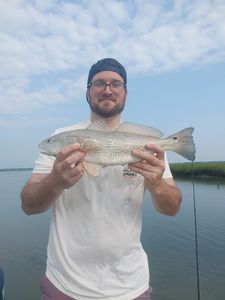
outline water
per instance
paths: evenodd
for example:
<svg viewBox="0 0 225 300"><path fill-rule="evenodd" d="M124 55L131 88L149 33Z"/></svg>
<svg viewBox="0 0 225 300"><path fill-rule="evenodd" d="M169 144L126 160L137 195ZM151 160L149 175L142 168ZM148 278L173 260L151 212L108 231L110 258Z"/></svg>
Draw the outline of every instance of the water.
<svg viewBox="0 0 225 300"><path fill-rule="evenodd" d="M146 251L150 256L151 278L151 283L154 289L154 300L174 300L178 299L187 300L197 300L196 271L195 240L195 235L193 205L192 184L190 181L176 181L183 193L183 202L181 212L175 217L167 217L160 215L153 211L151 202L146 200L144 214L143 241ZM225 286L224 282L225 274L225 239L224 235L225 221L224 213L225 211L225 185L210 181L206 182L196 182L195 187L197 218L200 282L200 290L201 300L225 300Z"/></svg>
<svg viewBox="0 0 225 300"><path fill-rule="evenodd" d="M0 263L4 270L5 274L5 283L7 300L35 300L40 298L39 289L39 282L45 268L46 252L46 248L48 236L48 229L50 221L50 212L33 216L27 216L21 211L20 194L22 187L30 175L30 172L0 172L0 199L1 203L0 216Z"/></svg>
<svg viewBox="0 0 225 300"><path fill-rule="evenodd" d="M5 272L7 300L39 300L40 296L39 289L39 281L45 270L46 252L50 219L50 211L36 216L27 216L21 211L19 194L24 184L30 175L30 171L12 171L10 172L0 172L0 198L1 202L0 217L0 263ZM152 300L197 300L195 242L193 206L192 182L188 181L176 180L183 194L183 202L181 212L175 217L168 217L160 214L155 211L148 195L146 195L143 213L143 230L142 237L143 245L150 258L151 282L153 289ZM197 181L195 185L198 235L201 300L225 300L225 237L224 233L225 223L225 183L216 181Z"/></svg>

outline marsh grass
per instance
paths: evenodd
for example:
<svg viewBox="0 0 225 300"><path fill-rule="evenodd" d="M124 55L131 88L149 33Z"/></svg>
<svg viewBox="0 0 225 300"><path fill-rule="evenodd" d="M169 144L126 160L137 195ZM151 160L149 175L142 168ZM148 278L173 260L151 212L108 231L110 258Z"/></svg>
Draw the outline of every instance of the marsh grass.
<svg viewBox="0 0 225 300"><path fill-rule="evenodd" d="M193 162L193 166L192 168L192 163L172 163L170 164L171 170L174 176L185 177L190 177L193 175L196 177L214 177L225 178L225 161L220 161L216 162Z"/></svg>

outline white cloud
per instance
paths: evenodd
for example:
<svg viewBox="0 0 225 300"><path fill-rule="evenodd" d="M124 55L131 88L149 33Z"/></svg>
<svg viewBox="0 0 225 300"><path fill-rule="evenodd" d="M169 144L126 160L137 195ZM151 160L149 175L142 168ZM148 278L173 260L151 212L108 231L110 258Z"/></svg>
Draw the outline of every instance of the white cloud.
<svg viewBox="0 0 225 300"><path fill-rule="evenodd" d="M35 7L39 10L43 12L47 12L54 8L55 6L55 0L36 0L35 3Z"/></svg>
<svg viewBox="0 0 225 300"><path fill-rule="evenodd" d="M22 113L32 111L38 109L45 108L46 105L56 104L62 102L69 101L65 97L59 90L56 86L49 86L45 88L41 88L40 90L36 91L30 92L28 88L29 86L29 81L26 77L15 78L15 77L11 79L1 80L0 86L1 102L1 113L11 114Z"/></svg>
<svg viewBox="0 0 225 300"><path fill-rule="evenodd" d="M202 1L176 0L169 6L168 1L132 0L127 1L111 0L84 0L79 2L54 0L9 0L0 2L0 87L1 91L0 108L1 113L17 113L35 110L48 105L60 103L72 98L81 99L89 66L99 58L113 56L122 61L130 72L134 74L169 71L191 65L205 64L225 59L225 1ZM33 91L30 87L31 82L41 76L55 77L57 73L57 80L52 79L47 86L41 86Z"/></svg>

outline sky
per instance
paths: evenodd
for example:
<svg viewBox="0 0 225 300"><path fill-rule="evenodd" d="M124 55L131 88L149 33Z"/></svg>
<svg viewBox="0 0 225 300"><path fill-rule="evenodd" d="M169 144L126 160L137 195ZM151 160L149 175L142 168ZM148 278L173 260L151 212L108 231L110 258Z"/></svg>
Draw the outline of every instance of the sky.
<svg viewBox="0 0 225 300"><path fill-rule="evenodd" d="M193 134L196 147L196 161L225 161L225 0L129 0L125 1L113 0L73 0L0 0L0 168L9 168L32 167L38 154L38 143L53 133L55 129L89 119L90 111L85 97L87 76L91 65L101 58L112 57L120 61L126 68L128 75L128 94L126 106L123 115L123 120L159 128L166 136L192 125L195 129ZM168 153L170 162L182 162L187 161L176 154Z"/></svg>

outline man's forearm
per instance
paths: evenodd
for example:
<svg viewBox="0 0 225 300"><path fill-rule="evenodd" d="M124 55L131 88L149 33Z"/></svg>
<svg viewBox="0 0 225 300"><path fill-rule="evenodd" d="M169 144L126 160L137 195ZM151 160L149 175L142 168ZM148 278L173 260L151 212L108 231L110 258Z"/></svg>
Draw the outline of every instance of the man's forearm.
<svg viewBox="0 0 225 300"><path fill-rule="evenodd" d="M51 174L43 177L40 181L31 180L26 184L21 193L22 204L22 208L25 213L29 215L34 214L41 213L49 209L54 201L59 197L63 190L61 187L57 187L53 182L51 178Z"/></svg>
<svg viewBox="0 0 225 300"><path fill-rule="evenodd" d="M182 197L180 190L178 189L176 185L169 184L164 180L162 180L161 184L158 186L154 188L147 188L151 194L154 205L159 212L163 214L173 216L179 211Z"/></svg>

